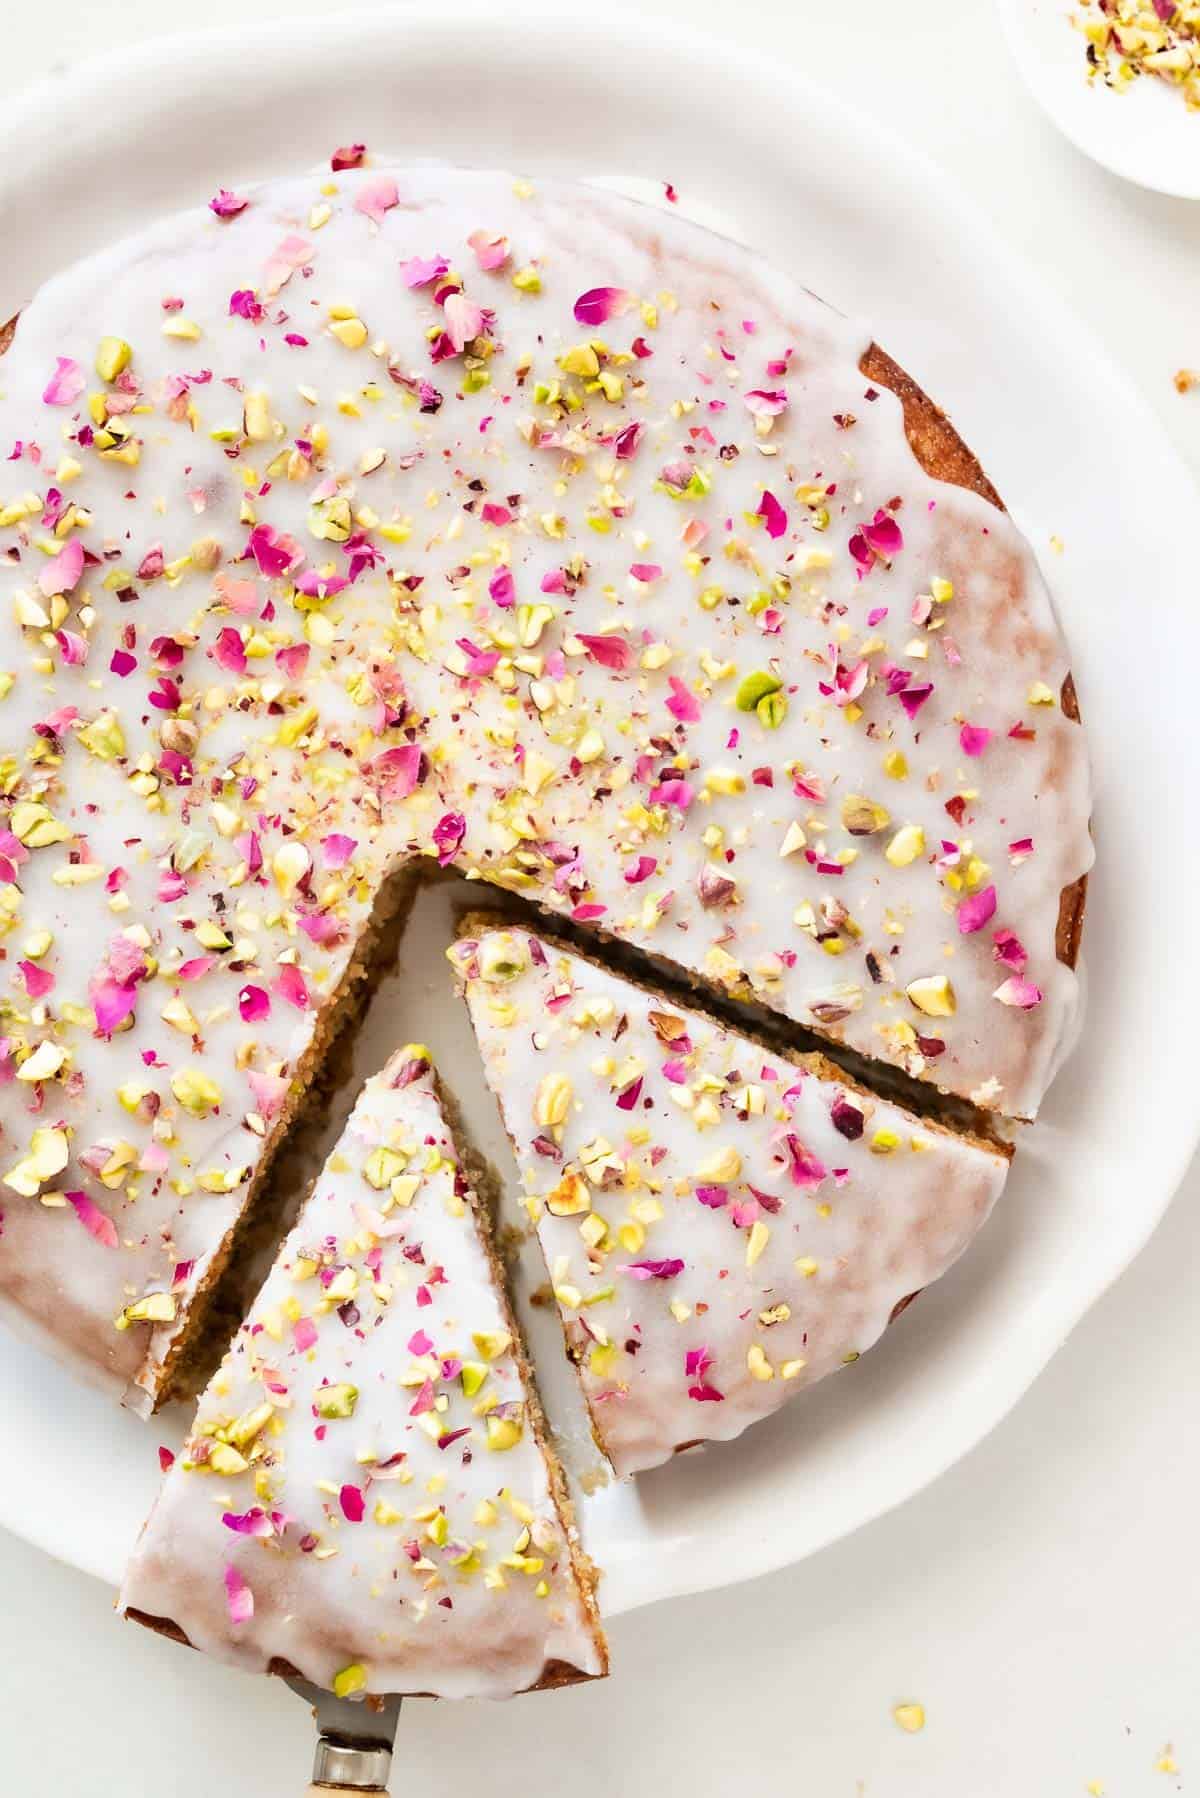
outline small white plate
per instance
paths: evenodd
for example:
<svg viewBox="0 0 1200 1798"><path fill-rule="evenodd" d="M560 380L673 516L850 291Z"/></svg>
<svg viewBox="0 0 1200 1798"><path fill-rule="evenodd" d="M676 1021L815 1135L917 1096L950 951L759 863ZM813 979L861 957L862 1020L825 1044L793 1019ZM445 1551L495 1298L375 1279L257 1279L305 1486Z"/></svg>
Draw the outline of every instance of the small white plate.
<svg viewBox="0 0 1200 1798"><path fill-rule="evenodd" d="M921 158L795 72L713 42L617 20L457 6L441 20L377 13L162 41L80 69L0 114L0 318L17 309L44 277L155 213L193 203L226 184L317 165L338 144L364 139L379 158L426 159L678 186L683 208L756 244L832 302L871 319L879 338L951 412L1037 547L1066 624L1096 767L1098 856L1085 935L1093 979L1086 1033L1022 1149L1007 1193L976 1248L894 1326L881 1348L729 1446L691 1456L585 1504L584 1522L610 1614L662 1597L740 1580L800 1559L908 1497L950 1465L999 1421L1157 1224L1196 1144L1194 902L1200 887L1200 835L1194 827L1195 681L1200 655L1192 531L1198 496L1149 411L1087 333L996 244L984 224ZM144 1428L29 1347L5 1340L0 1395L0 1523L113 1582L156 1487L159 1424ZM404 957L413 974L400 1012L382 992L357 1052L363 1073L403 1031L441 1047L456 1087L477 1079L469 1051L434 1033L458 1029L438 960L449 927L431 893Z"/></svg>
<svg viewBox="0 0 1200 1798"><path fill-rule="evenodd" d="M1081 151L1106 168L1143 187L1181 198L1200 198L1200 112L1187 109L1180 91L1154 76L1139 77L1126 92L1114 92L1099 78L1088 80L1085 37L1071 24L1071 14L1079 10L1078 0L994 0L1010 48L1028 88L1057 127Z"/></svg>

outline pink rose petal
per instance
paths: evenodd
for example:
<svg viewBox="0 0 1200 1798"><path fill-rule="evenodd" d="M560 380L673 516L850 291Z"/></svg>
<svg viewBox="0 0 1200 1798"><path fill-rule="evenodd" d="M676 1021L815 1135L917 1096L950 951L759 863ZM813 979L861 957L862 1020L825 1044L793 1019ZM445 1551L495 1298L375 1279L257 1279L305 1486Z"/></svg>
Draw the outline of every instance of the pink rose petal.
<svg viewBox="0 0 1200 1798"><path fill-rule="evenodd" d="M251 1069L247 1074L247 1082L254 1096L257 1111L267 1120L278 1114L288 1093L290 1083L286 1077L266 1074Z"/></svg>
<svg viewBox="0 0 1200 1798"><path fill-rule="evenodd" d="M265 524L253 527L248 540L248 547L256 562L261 573L270 578L280 578L298 566L305 558L305 552L297 541L288 534L276 531L274 527Z"/></svg>
<svg viewBox="0 0 1200 1798"><path fill-rule="evenodd" d="M468 300L462 292L453 292L447 297L444 307L447 334L455 351L459 354L476 338L482 334L484 321L482 309Z"/></svg>
<svg viewBox="0 0 1200 1798"><path fill-rule="evenodd" d="M313 246L297 234L291 233L284 238L271 255L264 269L264 286L267 297L275 297L291 279L296 270L306 265L313 255Z"/></svg>
<svg viewBox="0 0 1200 1798"><path fill-rule="evenodd" d="M243 1513L235 1513L227 1511L222 1514L222 1524L233 1533L258 1539L267 1539L273 1537L274 1529L270 1516L259 1506L255 1506Z"/></svg>
<svg viewBox="0 0 1200 1798"><path fill-rule="evenodd" d="M230 1564L225 1567L224 1578L229 1620L235 1627L250 1622L254 1615L254 1601L251 1589L235 1566Z"/></svg>
<svg viewBox="0 0 1200 1798"><path fill-rule="evenodd" d="M917 714L933 692L932 682L919 685L909 685L899 693L900 703L910 719L915 719Z"/></svg>
<svg viewBox="0 0 1200 1798"><path fill-rule="evenodd" d="M71 405L84 391L86 384L86 374L78 361L60 356L56 358L56 368L45 388L42 397L45 404L56 406Z"/></svg>
<svg viewBox="0 0 1200 1798"><path fill-rule="evenodd" d="M36 1001L46 996L55 987L55 977L53 973L40 967L31 960L21 959L17 965L29 998Z"/></svg>
<svg viewBox="0 0 1200 1798"><path fill-rule="evenodd" d="M1011 929L1000 929L993 934L993 957L1017 974L1023 973L1027 962L1027 953L1021 941Z"/></svg>
<svg viewBox="0 0 1200 1798"><path fill-rule="evenodd" d="M220 218L229 218L238 215L249 205L249 199L222 187L208 203L211 211Z"/></svg>
<svg viewBox="0 0 1200 1798"><path fill-rule="evenodd" d="M232 627L225 627L218 634L213 651L214 658L220 667L227 672L239 675L245 674L247 666L246 652L240 633Z"/></svg>
<svg viewBox="0 0 1200 1798"><path fill-rule="evenodd" d="M615 287L597 287L587 291L578 297L574 306L574 317L578 323L586 325L600 325L613 318L623 316L636 302L636 296L623 289Z"/></svg>
<svg viewBox="0 0 1200 1798"><path fill-rule="evenodd" d="M357 839L341 833L331 833L321 840L321 844L323 856L326 866L336 870L345 867L357 848Z"/></svg>
<svg viewBox="0 0 1200 1798"><path fill-rule="evenodd" d="M584 647L590 659L605 667L618 671L627 671L635 665L635 653L632 647L624 638L614 634L597 635L578 633L578 640Z"/></svg>
<svg viewBox="0 0 1200 1798"><path fill-rule="evenodd" d="M652 803L660 803L672 806L681 811L687 811L695 799L695 789L688 781L679 779L670 779L661 782L651 789L650 796Z"/></svg>
<svg viewBox="0 0 1200 1798"><path fill-rule="evenodd" d="M820 1185L827 1178L828 1170L815 1154L793 1132L787 1132L783 1140L787 1151L789 1172L793 1183L802 1187L812 1187Z"/></svg>
<svg viewBox="0 0 1200 1798"><path fill-rule="evenodd" d="M188 959L180 965L176 972L176 977L186 981L198 980L208 973L216 964L216 956L206 955Z"/></svg>
<svg viewBox="0 0 1200 1798"><path fill-rule="evenodd" d="M365 1502L363 1493L358 1486L351 1484L343 1484L340 1491L340 1505L344 1516L351 1523L361 1523L365 1513Z"/></svg>
<svg viewBox="0 0 1200 1798"><path fill-rule="evenodd" d="M79 1221L92 1236L105 1247L114 1250L120 1245L115 1223L94 1202L87 1194L81 1191L73 1191L65 1195L72 1206Z"/></svg>
<svg viewBox="0 0 1200 1798"><path fill-rule="evenodd" d="M904 540L900 527L893 514L881 509L877 511L873 521L860 527L867 542L881 559L889 559L902 549Z"/></svg>
<svg viewBox="0 0 1200 1798"><path fill-rule="evenodd" d="M346 577L335 575L323 575L314 570L305 570L295 580L296 589L308 597L323 598L333 597L345 590L349 583Z"/></svg>
<svg viewBox="0 0 1200 1798"><path fill-rule="evenodd" d="M401 279L406 287L415 288L425 286L446 273L449 265L446 258L438 256L427 258L414 256L400 264Z"/></svg>
<svg viewBox="0 0 1200 1798"><path fill-rule="evenodd" d="M508 239L504 236L480 229L469 234L467 241L474 253L479 267L483 271L488 272L501 268L509 258L510 251Z"/></svg>
<svg viewBox="0 0 1200 1798"><path fill-rule="evenodd" d="M462 843L466 833L466 820L461 813L450 812L443 815L433 829L432 837L437 853L439 865L445 867L453 861Z"/></svg>
<svg viewBox="0 0 1200 1798"><path fill-rule="evenodd" d="M690 723L699 722L701 715L701 706L699 700L679 677L671 675L669 679L671 695L666 702L667 709L681 722Z"/></svg>
<svg viewBox="0 0 1200 1798"><path fill-rule="evenodd" d="M260 986L248 984L241 988L238 997L239 1012L243 1022L256 1023L265 1020L270 1014L271 1004L268 992Z"/></svg>
<svg viewBox="0 0 1200 1798"><path fill-rule="evenodd" d="M637 421L622 428L617 434L614 440L614 453L618 459L629 459L634 455L645 430L645 425Z"/></svg>
<svg viewBox="0 0 1200 1798"><path fill-rule="evenodd" d="M962 934L972 934L983 928L995 914L997 902L995 885L989 885L976 894L969 897L960 904L957 911L958 930Z"/></svg>
<svg viewBox="0 0 1200 1798"><path fill-rule="evenodd" d="M377 224L382 224L384 215L399 204L399 190L395 180L385 176L365 184L359 189L354 202L354 209L370 218Z"/></svg>
<svg viewBox="0 0 1200 1798"><path fill-rule="evenodd" d="M788 396L785 390L749 390L744 397L747 408L754 417L774 417L780 415L785 409L788 403Z"/></svg>
<svg viewBox="0 0 1200 1798"><path fill-rule="evenodd" d="M108 1037L133 1013L136 1001L136 991L132 984L127 986L110 979L104 979L89 988L89 996L96 1019L96 1035Z"/></svg>
<svg viewBox="0 0 1200 1798"><path fill-rule="evenodd" d="M786 510L769 490L763 489L756 514L764 520L768 534L773 539L777 539L785 533L788 523Z"/></svg>
<svg viewBox="0 0 1200 1798"><path fill-rule="evenodd" d="M285 1001L301 1011L307 1009L310 1004L310 996L301 971L293 964L285 964L275 984L275 990Z"/></svg>
<svg viewBox="0 0 1200 1798"><path fill-rule="evenodd" d="M51 558L38 573L38 587L43 595L49 597L72 592L82 576L85 558L82 544L77 538L71 538L60 552Z"/></svg>
<svg viewBox="0 0 1200 1798"><path fill-rule="evenodd" d="M381 782L386 797L393 799L407 798L421 782L424 757L420 745L410 744L386 750L369 765L372 777Z"/></svg>
<svg viewBox="0 0 1200 1798"><path fill-rule="evenodd" d="M1031 1009L1041 1002L1043 995L1041 989L1023 976L1013 975L993 992L993 997L1006 1006L1022 1009Z"/></svg>
<svg viewBox="0 0 1200 1798"><path fill-rule="evenodd" d="M88 643L86 638L75 632L63 629L54 633L64 663L73 666L81 666L87 663L88 651Z"/></svg>

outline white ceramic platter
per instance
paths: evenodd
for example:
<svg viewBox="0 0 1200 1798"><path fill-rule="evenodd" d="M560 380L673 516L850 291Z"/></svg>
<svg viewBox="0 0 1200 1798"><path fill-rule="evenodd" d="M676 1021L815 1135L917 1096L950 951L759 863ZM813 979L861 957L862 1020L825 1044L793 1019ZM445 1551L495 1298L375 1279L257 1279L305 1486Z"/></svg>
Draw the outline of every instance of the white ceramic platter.
<svg viewBox="0 0 1200 1798"><path fill-rule="evenodd" d="M1072 14L1080 12L1079 0L993 0L1010 47L1027 87L1055 124L1076 147L1104 167L1144 187L1181 198L1200 198L1200 112L1187 110L1179 90L1154 77L1141 76L1127 92L1114 92L1102 80L1088 81L1085 38L1071 23Z"/></svg>
<svg viewBox="0 0 1200 1798"><path fill-rule="evenodd" d="M1191 1026L1196 1006L1191 958L1200 846L1181 772L1194 764L1195 672L1200 662L1193 545L1196 493L1146 408L1092 342L1023 269L1011 265L962 201L914 153L800 78L716 44L609 20L467 13L441 21L381 14L164 41L76 71L0 117L0 317L18 308L45 276L155 213L205 199L217 186L317 165L337 144L362 139L379 155L608 178L641 193L675 182L684 209L759 246L830 300L871 320L878 337L951 411L1036 545L1067 627L1096 766L1098 860L1086 921L1092 984L1086 1033L1022 1150L1006 1196L973 1253L898 1322L881 1348L732 1445L682 1458L630 1488L605 1490L583 1505L589 1547L605 1569L608 1612L762 1573L806 1556L919 1490L994 1427L1154 1229L1198 1137ZM157 1483L156 1442L178 1436L179 1418L143 1427L25 1344L0 1343L0 1522L67 1560L114 1582ZM506 1163L442 966L451 888L424 897L404 949L408 974L378 991L356 1058L364 1075L403 1037L428 1039L502 1166ZM570 1403L569 1382L553 1381L552 1408Z"/></svg>

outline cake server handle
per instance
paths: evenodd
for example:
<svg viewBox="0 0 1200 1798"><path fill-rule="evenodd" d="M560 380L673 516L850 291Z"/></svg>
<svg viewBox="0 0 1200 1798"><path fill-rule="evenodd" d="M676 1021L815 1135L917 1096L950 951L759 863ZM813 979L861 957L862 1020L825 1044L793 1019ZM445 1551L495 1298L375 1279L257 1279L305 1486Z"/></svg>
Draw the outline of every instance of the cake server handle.
<svg viewBox="0 0 1200 1798"><path fill-rule="evenodd" d="M318 1733L308 1798L328 1798L331 1793L373 1794L377 1798L386 1798L394 1744L401 1706L398 1696L358 1703L339 1698L296 1677L286 1677L286 1683L314 1709Z"/></svg>
<svg viewBox="0 0 1200 1798"><path fill-rule="evenodd" d="M349 1746L321 1736L318 1740L314 1758L313 1782L308 1789L308 1798L329 1798L329 1793L349 1793L372 1794L377 1798L388 1798L387 1785L392 1757L390 1749L380 1746Z"/></svg>

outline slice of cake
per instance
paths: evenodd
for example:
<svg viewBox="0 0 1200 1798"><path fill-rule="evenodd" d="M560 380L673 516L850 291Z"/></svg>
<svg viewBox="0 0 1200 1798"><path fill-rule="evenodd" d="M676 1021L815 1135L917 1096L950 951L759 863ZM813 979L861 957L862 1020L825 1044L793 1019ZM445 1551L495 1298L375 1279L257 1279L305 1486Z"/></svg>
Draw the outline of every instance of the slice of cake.
<svg viewBox="0 0 1200 1798"><path fill-rule="evenodd" d="M494 1696L604 1673L607 1664L588 1564L575 1544L562 1474L546 1440L480 1201L470 1187L443 1111L426 1050L409 1045L368 1083L256 1301L204 1396L185 1449L169 1472L126 1575L119 1603L125 1613L244 1668L294 1673L340 1693Z"/></svg>
<svg viewBox="0 0 1200 1798"><path fill-rule="evenodd" d="M449 952L461 978L486 1070L516 1155L573 1358L578 1362L598 1442L622 1475L653 1467L687 1444L732 1438L805 1386L855 1359L878 1339L900 1306L950 1267L986 1219L1008 1171L1003 1150L918 1118L854 1085L821 1055L785 1056L529 930L468 919L466 936Z"/></svg>

